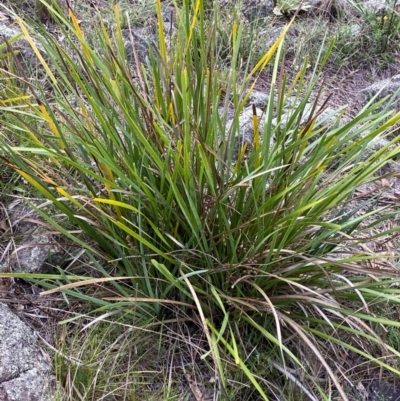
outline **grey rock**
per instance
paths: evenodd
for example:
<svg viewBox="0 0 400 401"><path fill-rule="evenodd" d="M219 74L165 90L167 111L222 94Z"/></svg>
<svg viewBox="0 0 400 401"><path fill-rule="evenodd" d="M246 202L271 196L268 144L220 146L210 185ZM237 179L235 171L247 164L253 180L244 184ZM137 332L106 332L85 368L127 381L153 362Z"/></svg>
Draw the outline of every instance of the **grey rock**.
<svg viewBox="0 0 400 401"><path fill-rule="evenodd" d="M362 25L358 23L351 23L351 24L339 26L336 31L335 35L338 41L340 38L347 37L353 37L354 39L361 36L362 34Z"/></svg>
<svg viewBox="0 0 400 401"><path fill-rule="evenodd" d="M251 22L253 22L271 15L273 14L273 10L275 6L273 0L243 0L243 7L242 11L244 16Z"/></svg>
<svg viewBox="0 0 400 401"><path fill-rule="evenodd" d="M281 128L283 129L292 117L295 109L300 105L302 99L296 99L296 97L290 97L286 99L283 111L281 118L280 123ZM338 112L334 109L327 107L317 116L316 121L317 124L322 124L327 126L331 126L337 122ZM306 124L310 117L314 106L310 103L306 103L303 108L301 116L300 125ZM274 118L272 121L273 126L277 126L278 124L277 118ZM315 115L318 111L318 107L316 107L314 113Z"/></svg>
<svg viewBox="0 0 400 401"><path fill-rule="evenodd" d="M369 396L368 401L400 401L400 387L393 384L382 382L375 380L370 385L368 389L369 391Z"/></svg>
<svg viewBox="0 0 400 401"><path fill-rule="evenodd" d="M139 60L139 62L144 64L147 62L147 58L149 54L149 45L155 37L151 29L147 27L134 27L131 29L124 29L122 33L124 40L124 45L127 59L129 63L135 64L134 49L136 50Z"/></svg>
<svg viewBox="0 0 400 401"><path fill-rule="evenodd" d="M253 115L253 107L251 106L244 109L238 118L239 132L236 132L234 137L233 160L236 160L243 147L247 143L246 154L250 151L253 145L254 130ZM259 108L256 107L256 112L258 119L259 126L258 127L261 136L263 132L264 128L264 124L263 111ZM230 130L235 122L233 118L227 122L227 127L228 129L225 135L228 138L230 135Z"/></svg>
<svg viewBox="0 0 400 401"><path fill-rule="evenodd" d="M360 159L364 161L383 148L386 147L388 152L394 151L396 149L396 145L389 145L390 141L386 137L382 137L378 136L370 141L366 149ZM397 157L394 157L394 159L388 162L383 170L388 169L393 172L398 170L397 165L398 165L397 161Z"/></svg>
<svg viewBox="0 0 400 401"><path fill-rule="evenodd" d="M176 28L177 24L176 15L176 10L174 6L164 5L162 7L162 17L163 21L164 29L168 30L171 26Z"/></svg>
<svg viewBox="0 0 400 401"><path fill-rule="evenodd" d="M349 122L349 118L339 110L328 107L321 112L317 106L313 112L314 105L311 103L306 103L302 106L300 106L301 99L294 97L288 97L285 101L282 115L279 123L276 116L272 120L272 128L274 128L279 124L283 131L292 117L297 107L301 107L302 113L295 117L295 125L299 124L304 127L311 117L316 117L316 128L322 128L321 133ZM245 155L252 150L254 137L253 114L253 106L255 106L256 112L258 119L260 138L262 141L264 131L265 115L264 111L269 101L269 96L261 91L254 91L250 97L248 102L249 106L244 109L238 118L239 130L233 139L234 143L233 160L236 161L239 154L245 144L247 144ZM370 156L384 147L391 151L395 148L395 145L389 145L390 136L385 132L369 141L368 147L363 153L362 160L366 160ZM230 138L230 129L234 123L233 115L227 122L227 130L225 134L226 138ZM272 136L269 146L272 147L276 143L276 138ZM329 168L335 168L336 162ZM368 135L369 131L363 134Z"/></svg>
<svg viewBox="0 0 400 401"><path fill-rule="evenodd" d="M281 25L273 27L266 25L266 29L260 30L258 34L262 39L255 42L255 46L256 54L260 55L264 55L266 51L270 49L275 43L281 34L286 25ZM286 33L285 38L283 43L287 56L288 54L295 55L295 50L298 45L299 35L299 31L292 25Z"/></svg>
<svg viewBox="0 0 400 401"><path fill-rule="evenodd" d="M15 315L10 310L6 305L0 303L0 399L7 401L48 401L53 400L54 388L54 378L49 360L40 349L34 336L30 329Z"/></svg>
<svg viewBox="0 0 400 401"><path fill-rule="evenodd" d="M35 233L31 234L28 238L20 243L15 251L11 255L9 262L12 271L17 272L31 273L38 272L45 272L47 269L46 264L49 259L49 253L51 256L52 262L55 263L63 254L63 250L53 239L51 235L44 234L39 228Z"/></svg>
<svg viewBox="0 0 400 401"><path fill-rule="evenodd" d="M322 8L326 2L323 0L307 0L307 2L310 6L310 10L318 10Z"/></svg>
<svg viewBox="0 0 400 401"><path fill-rule="evenodd" d="M134 49L136 50L140 63L146 64L148 59L150 46L152 42L157 43L157 21L155 17L145 26L134 26L130 29L124 29L122 33L124 40L124 46L128 62L132 64L136 64L134 53ZM162 6L162 13L164 33L167 48L171 47L170 39L177 27L176 14L175 8L171 6Z"/></svg>
<svg viewBox="0 0 400 401"><path fill-rule="evenodd" d="M261 141L263 137L265 121L265 115L264 110L268 104L269 100L269 96L261 91L253 91L248 102L249 106L242 111L238 119L239 127L239 132L236 132L234 139L234 146L233 157L235 161L239 153L245 144L247 144L246 153L252 150L254 136L253 109L254 105L258 119L258 128ZM327 127L330 127L338 123L338 112L332 108L327 108L317 116L317 123ZM300 101L294 97L290 97L285 100L284 112L281 117L280 124L282 130L286 125L292 116L295 108L299 105ZM301 125L306 124L311 115L313 108L312 103L306 103L303 109L300 122ZM230 130L234 123L234 116L227 122L227 129L225 136L229 138ZM276 116L272 121L272 129L279 125ZM275 144L275 137L272 136L270 146L271 147ZM317 107L315 112L319 111ZM344 117L342 123L346 120Z"/></svg>
<svg viewBox="0 0 400 401"><path fill-rule="evenodd" d="M372 14L381 15L386 12L390 12L396 4L394 0L363 0L359 1L349 0L335 0L332 5L335 10L340 10L349 16L351 15L360 17L364 17L368 14ZM326 9L327 2L319 0L308 0L308 3L312 6L312 10L322 10ZM396 8L397 10L400 6L398 3Z"/></svg>
<svg viewBox="0 0 400 401"><path fill-rule="evenodd" d="M361 9L366 10L364 11L370 13L374 13L377 15L382 15L389 11L393 10L393 7L395 3L393 1L377 0L371 0L363 2L360 6Z"/></svg>
<svg viewBox="0 0 400 401"><path fill-rule="evenodd" d="M370 100L376 95L377 95L376 101L381 99L387 96L391 96L396 95L391 106L392 109L400 109L400 73L390 78L379 81L376 82L364 89L360 94L361 100L366 103ZM387 105L386 102L383 106Z"/></svg>
<svg viewBox="0 0 400 401"><path fill-rule="evenodd" d="M257 107L262 109L263 108L267 106L269 101L269 95L264 92L259 91L257 90L253 90L249 97L248 102L248 104L253 104Z"/></svg>
<svg viewBox="0 0 400 401"><path fill-rule="evenodd" d="M8 218L8 224L10 228L8 235L12 235L14 244L16 242L16 248L0 265L0 271L8 271L32 273L35 272L43 272L47 270L50 255L52 263L58 263L64 252L63 248L59 245L53 235L48 233L46 228L41 224L41 220L37 212L28 205L17 202L10 205L7 210ZM22 237L22 240L17 240Z"/></svg>
<svg viewBox="0 0 400 401"><path fill-rule="evenodd" d="M284 28L284 26L280 26L261 32L263 33L265 38L265 42L262 44L263 48L259 50L261 50L261 52L265 51L267 49L271 48L277 40L281 34Z"/></svg>
<svg viewBox="0 0 400 401"><path fill-rule="evenodd" d="M12 42L11 45L14 51L16 52L18 61L22 64L23 67L29 67L29 69L42 70L41 64L28 41L23 35L17 40L13 42L12 41L16 36L21 34L21 29L14 22L14 17L6 12L0 10L0 46L6 43L4 41ZM45 59L46 57L46 53L44 48L33 34L32 37L35 45Z"/></svg>
<svg viewBox="0 0 400 401"><path fill-rule="evenodd" d="M221 119L226 120L228 121L233 119L235 114L235 112L234 108L230 105L229 104L225 110L225 106L223 106L219 107L218 112L221 118Z"/></svg>

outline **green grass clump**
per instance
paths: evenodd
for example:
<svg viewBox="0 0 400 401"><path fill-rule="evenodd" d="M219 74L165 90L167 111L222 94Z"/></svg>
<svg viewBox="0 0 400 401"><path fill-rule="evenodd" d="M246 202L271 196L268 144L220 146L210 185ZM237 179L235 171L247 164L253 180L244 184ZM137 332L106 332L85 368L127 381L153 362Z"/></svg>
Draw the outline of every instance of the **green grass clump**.
<svg viewBox="0 0 400 401"><path fill-rule="evenodd" d="M398 327L400 323L371 314L366 306L371 300L397 303L396 292L388 287L396 281L396 272L368 267L368 256L356 247L367 240L375 226L397 215L386 208L373 209L375 199L356 206L351 200L357 186L376 180L374 174L399 154L398 137L378 151L365 154L372 139L389 134L400 116L371 102L351 121L341 121L342 109L324 119L318 118L325 108L316 104L305 122L302 116L328 56L321 57L311 77L306 79L307 62L289 84L285 74L277 75L285 29L275 44L253 64L245 64L239 57L243 27L234 21L229 46L223 45L224 59L229 48L230 70L222 89L219 80L220 50L217 39L218 9L216 5L207 20L202 0L193 3L185 1L177 12L177 27L172 46L167 49L161 14L161 2L157 1L158 46L150 45L147 64L127 65L119 8L115 6L115 29L111 33L99 22L98 42L102 48L91 48L73 12L68 19L59 15L66 42L61 47L47 32L41 32L49 61L42 61L52 97L30 83L31 98L18 105L2 103L4 129L0 138L1 159L55 206L57 216L38 210L42 217L77 247L84 248L103 279L92 281L77 276L49 275L39 281L42 286L53 289L62 281L69 286L57 288L68 297L73 296L92 303L94 316L118 317L141 326L186 313L199 323L208 341L208 351L202 356L211 360L217 372L217 383L223 400L228 396L230 378L250 385L264 401L272 394L286 391L291 385L312 399L327 399L331 386L348 400L331 356L343 349L397 374L398 369L367 350L369 346L400 357L399 352L381 340L372 327L376 324ZM239 119L260 74L274 56L270 100L262 119L254 113L252 142L235 152L241 130ZM283 116L284 105L289 96L297 97L289 116ZM307 359L326 373L325 380L318 379ZM81 288L95 284L102 287L101 296ZM77 371L86 381L92 370ZM233 107L235 119L229 124L228 110ZM391 234L389 230L374 234L374 238ZM341 258L333 256L335 251L349 254ZM67 230L65 221L74 228Z"/></svg>
<svg viewBox="0 0 400 401"><path fill-rule="evenodd" d="M396 1L392 6L386 5L386 8L381 10L369 9L361 2L355 1L349 3L357 15L348 18L347 24L340 22L337 24L336 35L337 42L334 51L338 57L335 61L337 65L352 65L356 67L368 64L374 65L380 68L387 67L395 62L400 39L399 33L400 21L400 16L396 8Z"/></svg>

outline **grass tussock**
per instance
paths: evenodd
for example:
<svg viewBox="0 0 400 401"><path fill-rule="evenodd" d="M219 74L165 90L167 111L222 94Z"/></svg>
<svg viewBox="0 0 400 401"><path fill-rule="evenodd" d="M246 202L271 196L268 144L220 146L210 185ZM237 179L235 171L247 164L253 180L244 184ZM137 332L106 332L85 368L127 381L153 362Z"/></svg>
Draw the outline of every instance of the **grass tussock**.
<svg viewBox="0 0 400 401"><path fill-rule="evenodd" d="M398 304L396 270L372 267L359 246L371 239L371 232L380 223L398 216L385 206L376 208L374 198L356 204L351 201L356 188L376 180L375 174L400 153L396 136L378 151L369 151L372 140L391 134L400 115L371 102L351 121L342 119L342 110L323 116L326 105L320 97L310 100L328 56L322 53L311 76L307 72L307 61L290 82L280 67L283 40L291 21L272 47L250 64L239 58L243 28L239 21L232 22L229 46L218 39L218 6L205 12L202 0L176 6L176 29L168 31L164 26L160 1L156 1L157 25L157 44L150 44L146 60L142 63L132 42L133 63L128 63L119 7L114 8L115 25L111 30L99 21L95 47L91 46L74 13L54 15L65 35L62 46L44 30L40 31L47 57L40 60L48 78L44 87L24 80L29 96L1 102L2 126L0 145L2 162L21 176L42 197L52 202L54 215L36 208L41 217L75 246L83 249L97 271L97 277L50 275L37 281L45 288L91 303L90 315L103 324L90 344L93 361L87 359L85 370L78 365L61 370L74 390L68 398L88 399L111 382L127 381L121 399L134 399L139 371L105 368L121 338L124 358L133 354L132 343L113 333L112 320L144 328L159 320L176 324L184 317L196 323L207 341L200 354L215 370L215 393L228 400L242 384L250 387L239 396L268 400L295 391L312 400L328 400L330 390L349 400L343 385L347 374L337 371L333 356L343 352L397 374L399 370L389 359L400 357L399 351L377 333L377 327L398 327L400 323L373 313L367 305L378 300ZM253 105L250 140L244 140L239 115L249 106L248 100L267 64L272 66L269 102L261 116ZM230 61L230 68L221 87L221 54ZM396 229L375 232L374 239L389 235ZM286 102L294 97L289 115L284 113ZM23 21L18 20L26 35L31 36ZM107 345L100 345L109 332ZM76 382L84 383L84 389L76 387ZM32 41L34 53L40 53Z"/></svg>

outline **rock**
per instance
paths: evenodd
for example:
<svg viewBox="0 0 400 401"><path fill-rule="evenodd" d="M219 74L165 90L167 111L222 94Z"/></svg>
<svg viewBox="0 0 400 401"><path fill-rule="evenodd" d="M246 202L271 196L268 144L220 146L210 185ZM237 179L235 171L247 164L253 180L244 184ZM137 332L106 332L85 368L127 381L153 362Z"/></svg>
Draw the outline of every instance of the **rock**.
<svg viewBox="0 0 400 401"><path fill-rule="evenodd" d="M122 33L124 41L124 46L127 59L130 64L135 64L134 49L136 50L138 58L140 63L145 64L147 63L147 59L149 52L149 43L155 39L154 33L149 28L140 26L138 27L134 27L131 29L126 29L122 30Z"/></svg>
<svg viewBox="0 0 400 401"><path fill-rule="evenodd" d="M250 96L248 102L248 106L241 113L239 117L239 132L236 133L234 140L235 141L233 155L233 160L236 160L238 155L246 142L247 144L246 154L253 148L254 127L253 118L253 107L254 105L258 119L258 128L261 141L263 136L264 130L265 115L264 111L268 104L269 100L269 96L263 92L254 90ZM283 113L280 122L281 129L284 129L287 123L293 115L295 109L300 104L301 100L294 97L288 97L285 102ZM328 107L317 116L317 123L327 127L332 126L338 122L339 114L336 110ZM309 119L314 106L312 103L305 103L301 117L300 125L305 125ZM230 130L234 122L233 115L227 122L227 130L225 135L228 139ZM276 127L278 123L276 116L272 121L272 128ZM346 117L341 116L341 123L347 122ZM270 146L275 143L275 138L272 136ZM318 111L318 106L313 113L316 114Z"/></svg>
<svg viewBox="0 0 400 401"><path fill-rule="evenodd" d="M260 53L264 52L273 46L274 44L278 39L282 32L285 27L286 26L279 26L265 31L266 39L264 44L263 42L263 48L260 48ZM286 39L288 35L287 33L286 37Z"/></svg>
<svg viewBox="0 0 400 401"><path fill-rule="evenodd" d="M351 24L339 26L335 33L336 39L337 40L341 40L341 38L351 37L356 38L361 37L363 33L362 30L362 25L358 23L349 23Z"/></svg>
<svg viewBox="0 0 400 401"><path fill-rule="evenodd" d="M325 3L326 3L325 1L321 0L307 0L308 5L309 3L310 9L310 10L315 11L320 10L326 7Z"/></svg>
<svg viewBox="0 0 400 401"><path fill-rule="evenodd" d="M17 59L25 70L39 69L42 70L41 64L28 41L23 35L18 40L14 41L13 40L16 36L21 35L21 30L15 21L15 17L4 12L5 11L0 11L0 47L7 40L11 44L13 49L17 55ZM32 36L35 45L44 57L46 58L46 53L44 48L34 36Z"/></svg>
<svg viewBox="0 0 400 401"><path fill-rule="evenodd" d="M253 90L249 97L248 102L248 104L253 104L257 107L262 109L266 107L267 107L269 100L269 95L264 92L259 91L257 90Z"/></svg>
<svg viewBox="0 0 400 401"><path fill-rule="evenodd" d="M235 141L232 158L235 162L239 154L245 144L247 144L246 155L252 149L254 132L253 119L253 107L254 105L258 119L260 138L264 130L264 121L265 115L263 111L269 103L269 95L264 92L256 90L253 90L248 99L246 107L244 108L239 116L239 132L236 131L234 141ZM235 111L229 106L226 112L227 118L225 138L230 138L231 134L230 133L235 120ZM224 109L222 106L219 110L220 117L223 117Z"/></svg>
<svg viewBox="0 0 400 401"><path fill-rule="evenodd" d="M369 401L380 401L384 400L389 401L400 401L400 387L393 384L381 382L377 381L379 380L374 380L370 385L368 389L369 391Z"/></svg>
<svg viewBox="0 0 400 401"><path fill-rule="evenodd" d="M383 15L387 12L393 12L394 5L396 4L398 6L395 8L399 8L399 5L392 1L378 0L369 0L361 3L357 9L359 14L362 15L366 13L373 13L377 15Z"/></svg>
<svg viewBox="0 0 400 401"><path fill-rule="evenodd" d="M272 0L243 0L242 7L242 13L249 22L254 22L274 14L274 10L284 12L293 12L301 5L303 11L309 11L314 13L326 12L330 12L330 7L334 6L346 11L346 13L354 13L357 15L362 16L366 13L374 13L378 15L382 15L387 12L394 9L392 8L397 4L393 1L388 2L384 0L372 0L362 1L356 8L351 0L338 0L333 4L325 2L322 0L308 0L301 3L301 1L287 1L281 0L279 5ZM225 6L229 4L231 0L220 0L220 6ZM398 4L396 8L400 8Z"/></svg>
<svg viewBox="0 0 400 401"><path fill-rule="evenodd" d="M124 40L124 44L127 60L132 64L136 64L133 49L135 47L140 63L145 64L147 63L147 59L149 55L149 49L152 42L158 43L157 32L157 21L155 17L145 26L142 25L134 26L130 29L124 29L122 33ZM164 33L167 49L169 49L171 45L170 40L176 30L177 25L176 18L176 11L174 7L170 6L162 6L162 14Z"/></svg>
<svg viewBox="0 0 400 401"><path fill-rule="evenodd" d="M54 242L51 236L42 233L40 229L33 233L25 240L20 243L15 251L11 255L9 262L12 272L22 272L26 273L45 272L49 269L46 266L49 259L49 255L51 255L53 263L56 263L56 259L59 260L59 256L63 255L63 249Z"/></svg>
<svg viewBox="0 0 400 401"><path fill-rule="evenodd" d="M244 0L243 2L242 9L243 15L247 18L249 22L253 22L259 19L264 18L273 14L273 12L275 5L273 0Z"/></svg>
<svg viewBox="0 0 400 401"><path fill-rule="evenodd" d="M245 156L253 149L254 130L253 121L253 106L255 106L258 119L260 138L262 141L264 130L265 115L264 111L267 106L269 101L269 97L266 93L259 91L253 91L249 98L247 107L242 112L239 117L239 130L234 137L233 161L236 161L239 154L245 144L247 144ZM337 110L327 106L320 114L319 107L315 107L313 116L316 116L316 129L323 127L323 132L337 126L345 124L349 122L349 118L344 114ZM301 100L293 96L286 98L280 122L281 129L284 130L288 122L292 118L296 108L300 106ZM382 134L372 139L363 153L361 160L365 160L373 154L389 144L390 136L383 132ZM295 123L296 127L300 116L300 126L305 126L309 120L314 107L313 103L305 103L302 107L302 113L297 116ZM234 112L227 121L225 137L229 138L230 129L234 121ZM276 115L272 120L272 128L274 128L279 124ZM275 144L276 139L273 135L271 139L270 148ZM387 151L392 151L396 145L389 145ZM335 168L337 160L328 168L332 169ZM364 134L368 135L369 131ZM348 146L349 144L343 145Z"/></svg>
<svg viewBox="0 0 400 401"><path fill-rule="evenodd" d="M295 109L300 103L302 99L296 99L296 97L288 97L286 100L280 122L281 129L285 128L286 124L292 117ZM338 116L338 112L331 108L327 107L317 116L316 120L317 124L320 123L326 125L333 125L337 120ZM306 124L309 119L314 106L312 103L306 103L302 111L300 125ZM276 117L272 121L272 125L277 126L278 122ZM317 106L313 114L317 114L319 109Z"/></svg>
<svg viewBox="0 0 400 401"><path fill-rule="evenodd" d="M253 146L254 129L253 116L253 106L249 106L243 110L239 117L239 132L235 132L232 160L236 161L244 145L247 144L246 152L244 153L248 154L251 150ZM256 107L256 112L258 119L258 128L260 133L260 137L262 136L264 128L264 115L261 109ZM227 130L225 134L226 138L230 137L231 128L234 123L234 117L228 121L226 126Z"/></svg>
<svg viewBox="0 0 400 401"><path fill-rule="evenodd" d="M39 0L36 0L35 5L35 11L40 20L44 21L49 20L51 20L51 14L48 6L44 3ZM56 9L61 6L60 5L60 0L47 0L46 2L54 8Z"/></svg>
<svg viewBox="0 0 400 401"><path fill-rule="evenodd" d="M261 56L265 54L275 43L278 39L282 32L286 26L280 24L275 27L269 27L260 31L258 35L264 39L255 42L255 54ZM286 55L295 55L295 50L298 45L299 33L301 31L297 30L293 24L286 33L283 43L284 48L284 52L286 52Z"/></svg>
<svg viewBox="0 0 400 401"><path fill-rule="evenodd" d="M392 109L400 109L400 73L390 78L378 81L369 86L362 91L360 95L362 102L366 103L370 100L377 94L377 101L389 95L390 96L396 95L392 105L391 106ZM384 107L387 103L382 106Z"/></svg>
<svg viewBox="0 0 400 401"><path fill-rule="evenodd" d="M53 235L47 232L49 230L41 224L40 218L35 210L28 205L25 205L18 202L10 205L7 210L8 216L7 223L10 228L10 233L13 237L13 242L17 242L16 249L9 255L8 260L3 261L0 265L0 272L9 271L30 273L37 272L43 272L48 270L49 258L53 264L57 263L64 254L64 250L57 242ZM23 239L18 241L21 236Z"/></svg>
<svg viewBox="0 0 400 401"><path fill-rule="evenodd" d="M9 401L49 401L54 399L55 385L55 380L51 372L50 358L43 352L39 348L37 341L30 329L15 315L10 310L6 305L0 303L0 400Z"/></svg>

